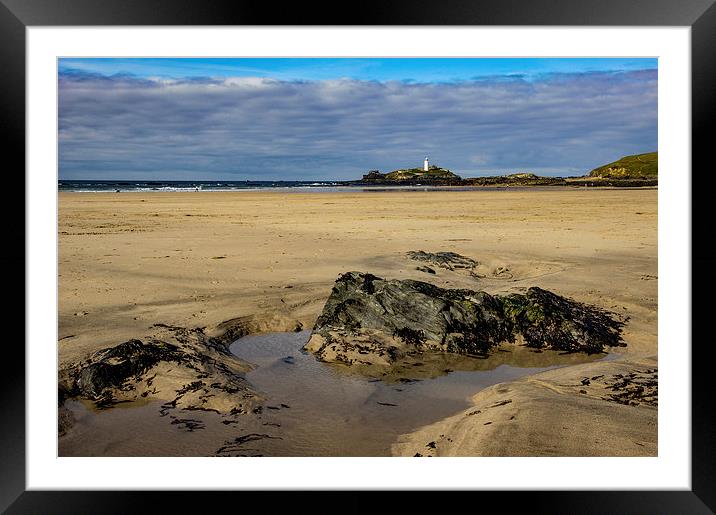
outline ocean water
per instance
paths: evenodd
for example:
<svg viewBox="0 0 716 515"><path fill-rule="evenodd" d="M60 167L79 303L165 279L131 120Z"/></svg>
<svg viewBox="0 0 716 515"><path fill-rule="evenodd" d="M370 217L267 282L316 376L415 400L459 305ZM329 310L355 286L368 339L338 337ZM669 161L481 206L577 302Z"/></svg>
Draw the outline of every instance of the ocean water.
<svg viewBox="0 0 716 515"><path fill-rule="evenodd" d="M248 190L282 188L315 188L320 189L338 187L341 183L328 181L324 182L312 181L128 181L72 180L59 180L58 185L58 191L77 192L133 192L164 191L168 192L217 191Z"/></svg>
<svg viewBox="0 0 716 515"><path fill-rule="evenodd" d="M89 180L59 180L57 189L62 192L105 192L109 193L126 192L197 192L264 190L279 189L298 192L306 191L315 192L321 192L358 191L374 192L379 191L467 191L482 190L497 191L510 189L515 190L521 187L470 186L446 186L414 184L410 185L403 185L363 184L358 182L322 181L111 181Z"/></svg>

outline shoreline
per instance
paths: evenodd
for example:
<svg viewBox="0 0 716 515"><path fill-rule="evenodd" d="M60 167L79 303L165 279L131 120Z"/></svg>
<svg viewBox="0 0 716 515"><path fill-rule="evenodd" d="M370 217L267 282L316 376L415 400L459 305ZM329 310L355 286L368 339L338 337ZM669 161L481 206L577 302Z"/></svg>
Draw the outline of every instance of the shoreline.
<svg viewBox="0 0 716 515"><path fill-rule="evenodd" d="M199 189L190 188L184 189L126 189L117 191L108 189L104 190L73 190L69 189L59 190L64 194L94 194L139 193L143 194L152 193L222 193L271 192L284 193L288 192L303 193L341 193L364 192L399 191L439 192L444 191L499 191L504 190L523 191L536 191L595 190L658 190L658 185L632 186L616 186L612 185L592 186L575 184L557 185L514 185L504 184L482 185L438 185L432 184L418 185L382 184L357 184L353 185L297 186L273 187Z"/></svg>
<svg viewBox="0 0 716 515"><path fill-rule="evenodd" d="M496 186L467 191L412 191L410 196L394 195L387 206L378 191L303 192L299 196L277 190L216 192L208 197L196 192L135 192L142 195L59 194L59 354L61 367L86 359L92 353L133 338L153 338L154 324L183 328L202 328L208 338L224 337L239 326L253 333L312 326L338 274L352 269L391 277L421 279L451 288L462 287L498 292L535 285L551 288L578 300L625 312L632 318L624 333L628 344L623 357L637 363L656 358L656 189L535 187L503 188L500 196L491 196ZM478 260L485 277L478 281L454 271L441 271L429 277L404 256L408 250L455 251ZM510 278L493 274L500 267L509 269ZM596 409L610 412L609 404Z"/></svg>

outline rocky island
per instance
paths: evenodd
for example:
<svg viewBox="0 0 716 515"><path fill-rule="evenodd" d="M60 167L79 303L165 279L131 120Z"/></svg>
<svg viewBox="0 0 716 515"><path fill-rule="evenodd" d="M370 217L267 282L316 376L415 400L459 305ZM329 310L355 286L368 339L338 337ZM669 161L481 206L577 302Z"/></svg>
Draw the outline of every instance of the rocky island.
<svg viewBox="0 0 716 515"><path fill-rule="evenodd" d="M364 175L360 182L372 184L399 184L404 185L427 184L437 184L446 185L461 184L463 179L449 170L432 165L430 165L427 170L419 168L402 169L398 169L388 173L382 173L377 170L373 170Z"/></svg>
<svg viewBox="0 0 716 515"><path fill-rule="evenodd" d="M413 185L466 186L571 186L594 187L606 186L615 187L635 187L656 186L658 182L658 152L625 156L616 161L594 169L584 176L564 177L550 177L540 176L530 172L517 172L500 175L464 178L447 169L427 164L422 168L397 169L384 174L378 170L371 170L358 181L349 181L346 185Z"/></svg>

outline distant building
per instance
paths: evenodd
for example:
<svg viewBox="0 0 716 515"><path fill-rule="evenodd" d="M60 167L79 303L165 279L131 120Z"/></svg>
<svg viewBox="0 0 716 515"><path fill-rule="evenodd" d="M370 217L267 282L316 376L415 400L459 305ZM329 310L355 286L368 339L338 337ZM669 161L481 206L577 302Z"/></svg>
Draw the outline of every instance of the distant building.
<svg viewBox="0 0 716 515"><path fill-rule="evenodd" d="M426 173L429 169L429 160L427 156L426 155L424 162L424 166L423 168Z"/></svg>

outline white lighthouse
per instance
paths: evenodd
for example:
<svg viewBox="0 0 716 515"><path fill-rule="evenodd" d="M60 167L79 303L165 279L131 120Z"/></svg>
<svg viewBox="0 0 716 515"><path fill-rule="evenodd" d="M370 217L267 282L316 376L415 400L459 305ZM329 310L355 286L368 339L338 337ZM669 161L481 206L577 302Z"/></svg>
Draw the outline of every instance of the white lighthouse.
<svg viewBox="0 0 716 515"><path fill-rule="evenodd" d="M426 155L424 162L424 168L423 168L426 173L429 169L429 160L427 156Z"/></svg>

